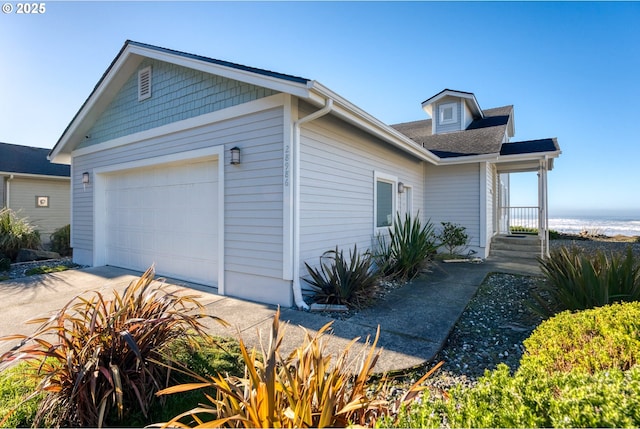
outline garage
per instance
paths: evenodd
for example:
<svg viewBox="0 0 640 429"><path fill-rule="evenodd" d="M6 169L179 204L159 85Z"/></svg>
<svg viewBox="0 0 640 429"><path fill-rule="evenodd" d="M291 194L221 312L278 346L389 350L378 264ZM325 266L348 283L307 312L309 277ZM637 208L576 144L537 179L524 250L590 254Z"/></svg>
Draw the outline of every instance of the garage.
<svg viewBox="0 0 640 429"><path fill-rule="evenodd" d="M100 182L103 189L104 224L98 227L103 231L104 264L140 271L146 270L150 265L155 264L156 274L210 286L217 286L219 266L219 183L217 158L209 158L166 163L108 172L102 175Z"/></svg>

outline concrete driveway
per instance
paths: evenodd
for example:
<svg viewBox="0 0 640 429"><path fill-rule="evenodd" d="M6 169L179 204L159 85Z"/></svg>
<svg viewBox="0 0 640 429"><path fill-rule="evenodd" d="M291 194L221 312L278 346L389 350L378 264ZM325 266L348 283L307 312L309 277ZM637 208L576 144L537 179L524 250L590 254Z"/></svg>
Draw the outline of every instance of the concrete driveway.
<svg viewBox="0 0 640 429"><path fill-rule="evenodd" d="M378 372L409 369L429 362L441 348L456 322L488 273L501 271L536 274L537 266L496 260L478 264L435 264L432 273L390 293L372 307L361 311L347 320L335 320L332 326L332 334L326 342L328 352L338 355L353 338L359 337L361 345L369 335L372 339L379 324L381 328L379 348L382 352L376 368ZM0 282L0 298L3 309L0 313L0 336L18 333L27 334L33 331L34 326L24 325L25 320L51 314L77 295L97 290L110 294L114 290L121 291L141 273L113 267L96 267L34 276L9 282ZM205 324L212 334L224 336L241 336L250 347L259 346L260 335L267 339L276 307L214 294L215 289L204 289L200 286L167 279L166 284L172 288L195 287L201 303L206 306L208 314L219 317L230 323L231 327L225 327L211 320ZM322 314L305 312L287 308L281 310L281 320L288 322L283 348L286 353L301 344L305 331L315 332L332 319ZM0 353L7 350L12 344L0 344ZM187 289L192 295L193 289Z"/></svg>

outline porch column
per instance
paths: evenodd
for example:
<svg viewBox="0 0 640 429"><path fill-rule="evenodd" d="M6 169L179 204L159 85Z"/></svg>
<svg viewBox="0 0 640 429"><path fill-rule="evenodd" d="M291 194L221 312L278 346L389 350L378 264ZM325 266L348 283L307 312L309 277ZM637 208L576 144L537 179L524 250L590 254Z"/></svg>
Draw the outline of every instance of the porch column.
<svg viewBox="0 0 640 429"><path fill-rule="evenodd" d="M539 222L538 231L538 235L541 241L541 257L545 257L549 255L549 245L548 222L548 193L547 182L548 160L545 155L545 159L540 160L538 175L538 224Z"/></svg>

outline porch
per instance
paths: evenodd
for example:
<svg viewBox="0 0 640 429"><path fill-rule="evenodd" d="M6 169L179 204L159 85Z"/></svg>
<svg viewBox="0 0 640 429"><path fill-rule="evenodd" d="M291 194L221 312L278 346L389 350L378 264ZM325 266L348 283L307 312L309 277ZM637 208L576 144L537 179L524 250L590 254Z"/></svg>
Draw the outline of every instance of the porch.
<svg viewBox="0 0 640 429"><path fill-rule="evenodd" d="M491 241L490 255L516 258L535 259L539 257L547 257L549 253L548 208L548 182L547 175L553 166L553 160L545 157L534 160L516 160L497 164L497 171L500 177L501 185L496 207L496 218L495 233ZM514 173L533 173L537 173L537 205L527 206L510 206L509 174ZM506 180L501 179L506 176Z"/></svg>

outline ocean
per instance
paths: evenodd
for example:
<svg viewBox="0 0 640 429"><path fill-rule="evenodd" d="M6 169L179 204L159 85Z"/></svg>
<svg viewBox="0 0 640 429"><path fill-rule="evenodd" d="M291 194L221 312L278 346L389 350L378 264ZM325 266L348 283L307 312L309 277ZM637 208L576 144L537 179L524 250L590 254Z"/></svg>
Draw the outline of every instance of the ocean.
<svg viewBox="0 0 640 429"><path fill-rule="evenodd" d="M622 235L629 236L640 236L640 213L589 215L554 215L552 212L549 217L549 229L565 233L578 234L583 231L587 231L592 234L602 234L608 236Z"/></svg>

